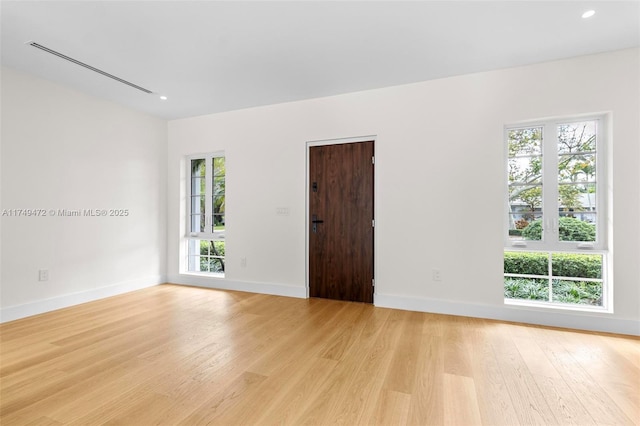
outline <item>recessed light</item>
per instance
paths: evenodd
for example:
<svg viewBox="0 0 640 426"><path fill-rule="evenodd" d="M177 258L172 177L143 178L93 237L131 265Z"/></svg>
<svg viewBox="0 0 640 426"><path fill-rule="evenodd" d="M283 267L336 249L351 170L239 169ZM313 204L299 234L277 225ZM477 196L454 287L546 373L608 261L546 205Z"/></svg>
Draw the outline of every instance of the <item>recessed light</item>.
<svg viewBox="0 0 640 426"><path fill-rule="evenodd" d="M167 96L162 95L161 97L160 95L160 99L163 100L167 100L168 99Z"/></svg>
<svg viewBox="0 0 640 426"><path fill-rule="evenodd" d="M582 14L582 18L586 19L591 17L595 15L595 10L589 10L587 11L586 11Z"/></svg>

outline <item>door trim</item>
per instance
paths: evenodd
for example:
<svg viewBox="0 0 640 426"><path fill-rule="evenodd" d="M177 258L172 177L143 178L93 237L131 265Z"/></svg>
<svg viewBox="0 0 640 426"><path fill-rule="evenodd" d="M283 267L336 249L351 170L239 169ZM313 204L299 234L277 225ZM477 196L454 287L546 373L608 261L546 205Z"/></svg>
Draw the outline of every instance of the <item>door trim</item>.
<svg viewBox="0 0 640 426"><path fill-rule="evenodd" d="M310 184L310 147L374 141L374 153L376 152L375 148L377 139L377 135L370 135L368 136L362 136L334 139L307 141L305 149L306 158L305 173L305 268L305 293L307 300L310 296L309 267L310 224L309 222L310 210L310 194L309 190ZM374 167L374 222L376 219L377 205L378 201L377 190L377 184L378 180L376 174L377 167ZM378 233L374 228L374 257L373 261L374 265L374 277L377 277L377 245ZM374 285L373 298L373 305L375 305L377 289Z"/></svg>

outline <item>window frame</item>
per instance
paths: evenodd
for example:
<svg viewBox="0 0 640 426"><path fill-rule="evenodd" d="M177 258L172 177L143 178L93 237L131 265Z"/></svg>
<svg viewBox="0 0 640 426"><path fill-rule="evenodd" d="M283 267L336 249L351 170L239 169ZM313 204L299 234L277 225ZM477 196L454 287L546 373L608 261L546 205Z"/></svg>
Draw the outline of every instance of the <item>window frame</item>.
<svg viewBox="0 0 640 426"><path fill-rule="evenodd" d="M543 275L537 274L525 274L505 273L503 269L503 284L506 277L513 278L536 279L547 280L549 287L549 300L542 300L510 298L504 298L505 303L511 305L534 306L573 310L603 312L601 311L612 312L611 305L612 295L609 276L609 252L597 250L581 251L535 250L516 248L505 248L503 253L510 252L533 253L543 253L548 256L548 269L547 274ZM554 254L600 255L602 258L602 271L601 278L574 277L553 275L552 269L553 267L552 258ZM553 280L565 281L588 282L597 282L601 283L602 289L602 305L577 304L553 301Z"/></svg>
<svg viewBox="0 0 640 426"><path fill-rule="evenodd" d="M225 182L225 199L226 197L226 157L224 151L209 152L211 153L187 155L185 158L187 174L186 179L186 204L185 227L185 250L184 250L186 261L185 268L185 272L191 274L203 274L224 277L225 272L195 271L190 269L190 256L189 245L194 241L200 241L204 240L215 241L226 241L226 225L224 231L215 231L213 216L214 217L213 205L214 199L214 186L213 182L215 177L214 164L214 158L225 158L225 172L224 176ZM192 182L191 165L193 160L205 160L205 172L204 176L205 184L204 203L205 209L203 213L205 217L205 231L192 231ZM221 258L224 264L226 257L226 252L225 255L212 257ZM223 217L226 224L226 210Z"/></svg>
<svg viewBox="0 0 640 426"><path fill-rule="evenodd" d="M514 299L504 298L504 304L584 311L612 312L612 299L613 293L611 276L610 241L610 231L607 227L610 214L609 182L610 166L608 161L609 129L610 118L608 114L590 114L566 116L516 122L504 126L503 138L504 160L504 178L505 188L503 194L504 205L503 252L539 252L549 254L549 275L541 276L533 274L508 274L503 271L503 284L506 277L517 277L537 279L548 279L551 286L553 279L583 281L600 281L602 286L602 306L554 302L551 297L547 300ZM560 241L559 236L560 203L559 201L560 189L558 165L561 153L558 147L559 126L593 120L596 124L595 168L596 212L596 238L594 242L574 241ZM542 192L541 208L543 229L542 240L512 240L509 235L511 215L509 173L509 132L513 130L534 128L542 127L541 153L542 157L542 170L541 174ZM554 277L551 272L551 258L556 253L602 255L602 276L600 280L582 279L575 277ZM550 295L553 291L549 288Z"/></svg>
<svg viewBox="0 0 640 426"><path fill-rule="evenodd" d="M504 226L503 230L504 250L575 252L606 252L608 248L607 218L609 209L606 196L607 184L606 148L607 122L606 115L595 115L575 116L545 119L514 123L505 126L503 135L505 164L504 179L506 186L504 201ZM559 153L557 148L558 126L564 124L570 124L585 121L596 121L596 154L595 158L596 168L596 241L592 242L576 241L562 241L558 239L559 227L559 210L558 157ZM543 236L541 241L529 240L513 240L509 238L510 207L509 196L509 146L509 132L513 130L532 128L541 126L543 130L541 147L542 157L542 204Z"/></svg>

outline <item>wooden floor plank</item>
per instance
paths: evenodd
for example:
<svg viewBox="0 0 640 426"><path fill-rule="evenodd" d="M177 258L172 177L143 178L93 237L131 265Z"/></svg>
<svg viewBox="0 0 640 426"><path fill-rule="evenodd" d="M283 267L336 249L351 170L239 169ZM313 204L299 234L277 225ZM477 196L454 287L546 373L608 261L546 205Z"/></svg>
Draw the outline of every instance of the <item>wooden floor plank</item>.
<svg viewBox="0 0 640 426"><path fill-rule="evenodd" d="M470 336L472 340L471 347L473 351L473 376L480 413L483 424L513 426L520 424L517 414L510 396L507 384L500 367L500 362L494 353L492 343L497 333L501 333L495 326L496 322L487 322L481 330Z"/></svg>
<svg viewBox="0 0 640 426"><path fill-rule="evenodd" d="M544 424L551 425L633 425L640 419L640 338L565 330L461 317L386 309L356 303L317 299L302 299L170 285L162 285L0 325L0 424L4 425L189 425L204 424L297 425L303 424L400 425L488 424L493 425Z"/></svg>
<svg viewBox="0 0 640 426"><path fill-rule="evenodd" d="M580 400L562 378L558 377L540 376L534 376L537 386L543 394L559 424L580 426L597 425Z"/></svg>
<svg viewBox="0 0 640 426"><path fill-rule="evenodd" d="M412 390L408 418L408 425L444 425L444 418L443 380L444 374L444 347L443 338L438 335L425 334L423 329L416 368L416 379Z"/></svg>
<svg viewBox="0 0 640 426"><path fill-rule="evenodd" d="M613 348L609 345L598 345L602 340L600 335L588 335L581 339L577 339L575 334L570 334L562 341L562 345L582 369L616 404L626 415L630 419L640 419L640 398L634 395L634 389L640 388L640 369L637 364L627 358L622 352Z"/></svg>
<svg viewBox="0 0 640 426"><path fill-rule="evenodd" d="M454 425L477 425L482 423L474 382L472 378L465 376L449 374L445 373L443 380L444 408L444 414L445 424Z"/></svg>
<svg viewBox="0 0 640 426"><path fill-rule="evenodd" d="M295 424L294 420L312 404L320 398L320 394L324 391L326 382L333 376L338 361L325 358L313 358L305 360L305 366L296 372L296 376L287 387L276 394L268 405L261 410L252 410L246 424L265 425L280 425Z"/></svg>
<svg viewBox="0 0 640 426"><path fill-rule="evenodd" d="M310 404L306 408L298 417L294 419L293 424L317 424L334 423L339 419L345 416L345 401L354 405L356 409L363 405L358 395L354 395L352 384L361 381L360 371L371 371L371 366L377 364L384 365L385 360L390 360L394 346L398 340L403 324L402 318L406 316L406 312L392 311L383 324L378 324L363 333L363 337L356 346L351 346L351 353L336 365L330 380L324 382L317 399ZM375 371L368 374L375 374Z"/></svg>
<svg viewBox="0 0 640 426"><path fill-rule="evenodd" d="M637 424L637 417L628 417L620 406L624 402L612 398L602 387L602 383L592 377L576 358L581 358L580 348L566 343L580 336L586 341L592 341L593 334L587 333L576 333L572 331L562 330L534 329L529 329L536 337L539 345L556 368L563 380L581 402L585 410L597 425L630 425ZM629 390L628 397L636 400L640 397L640 387L636 386ZM589 349L596 351L601 350L596 344ZM612 373L617 374L615 368ZM637 340L630 337L629 340Z"/></svg>
<svg viewBox="0 0 640 426"><path fill-rule="evenodd" d="M383 390L380 395L377 401L377 407L372 417L365 420L362 424L378 425L382 426L391 425L406 425L408 420L409 409L411 401L411 395L400 392L387 390Z"/></svg>

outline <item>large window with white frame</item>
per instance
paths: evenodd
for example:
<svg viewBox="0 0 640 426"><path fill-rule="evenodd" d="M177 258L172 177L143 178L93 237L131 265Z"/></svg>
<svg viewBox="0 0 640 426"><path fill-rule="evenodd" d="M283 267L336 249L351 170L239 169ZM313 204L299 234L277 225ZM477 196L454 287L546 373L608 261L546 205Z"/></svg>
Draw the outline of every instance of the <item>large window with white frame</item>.
<svg viewBox="0 0 640 426"><path fill-rule="evenodd" d="M187 217L187 256L186 263L188 272L210 273L218 275L223 275L225 271L225 214L226 176L225 157L223 153L213 153L206 155L190 157L187 160L189 171L189 175L187 192L188 196Z"/></svg>
<svg viewBox="0 0 640 426"><path fill-rule="evenodd" d="M506 303L550 305L575 309L606 309L609 305L610 283L607 279L608 250L605 219L607 214L605 176L605 118L601 116L555 119L505 127L507 167L507 192L506 199L504 261L504 294Z"/></svg>

